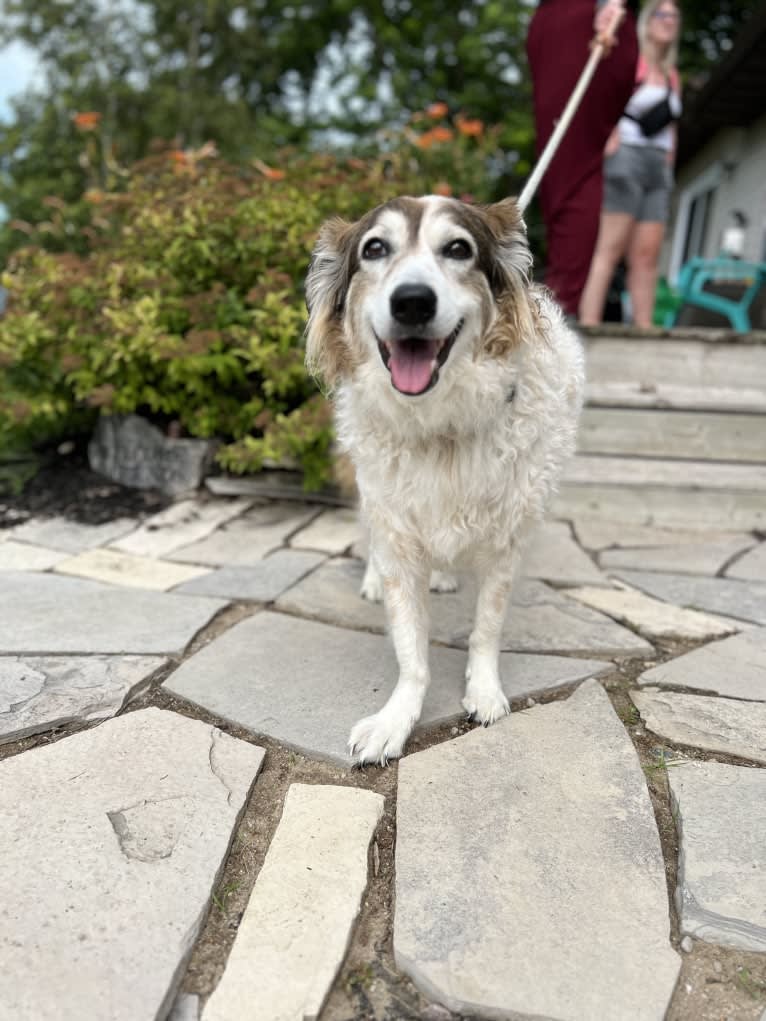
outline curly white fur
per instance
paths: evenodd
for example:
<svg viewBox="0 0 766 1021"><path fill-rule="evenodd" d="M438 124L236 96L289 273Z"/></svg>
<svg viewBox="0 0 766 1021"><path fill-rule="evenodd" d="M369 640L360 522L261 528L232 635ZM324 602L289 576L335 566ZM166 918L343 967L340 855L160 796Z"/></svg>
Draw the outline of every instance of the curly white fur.
<svg viewBox="0 0 766 1021"><path fill-rule="evenodd" d="M470 568L480 581L475 623L470 639L464 708L484 725L509 712L498 671L500 640L515 569L529 525L541 519L573 447L585 376L581 346L548 293L527 283L528 253L520 217L511 203L465 213L449 200L431 199L403 200L375 211L355 227L336 224L320 240L317 261L309 279L308 358L334 379L338 439L355 464L362 512L371 530L370 565L364 583L367 595L383 594L400 670L399 682L384 708L353 727L349 744L359 763L383 762L399 756L419 716L428 683L428 583L432 568ZM394 286L403 280L427 281L438 297L442 335L461 317L463 328L430 390L414 395L398 392L378 347ZM369 238L384 238L389 247L388 266L366 265L360 254ZM470 265L443 256L451 237L470 239L474 254ZM504 346L488 342L499 331L508 340ZM329 344L335 345L334 364L327 357Z"/></svg>

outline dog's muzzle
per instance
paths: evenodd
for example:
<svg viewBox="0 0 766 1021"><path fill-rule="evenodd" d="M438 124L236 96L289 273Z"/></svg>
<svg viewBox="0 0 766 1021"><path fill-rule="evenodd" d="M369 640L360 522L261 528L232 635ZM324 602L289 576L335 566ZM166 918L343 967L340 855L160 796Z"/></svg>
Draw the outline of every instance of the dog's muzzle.
<svg viewBox="0 0 766 1021"><path fill-rule="evenodd" d="M385 341L376 336L382 359L390 373L393 386L400 392L409 396L421 395L431 389L438 380L439 370L444 364L464 324L462 318L447 338L419 336L404 337Z"/></svg>

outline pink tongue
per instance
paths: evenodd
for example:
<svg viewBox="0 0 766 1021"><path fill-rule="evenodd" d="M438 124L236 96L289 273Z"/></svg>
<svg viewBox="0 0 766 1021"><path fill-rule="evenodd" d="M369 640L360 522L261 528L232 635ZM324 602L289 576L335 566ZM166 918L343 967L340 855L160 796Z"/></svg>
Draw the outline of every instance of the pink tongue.
<svg viewBox="0 0 766 1021"><path fill-rule="evenodd" d="M432 372L432 362L436 355L437 341L404 341L394 342L390 363L392 380L397 389L408 394L419 394L427 388L431 380Z"/></svg>

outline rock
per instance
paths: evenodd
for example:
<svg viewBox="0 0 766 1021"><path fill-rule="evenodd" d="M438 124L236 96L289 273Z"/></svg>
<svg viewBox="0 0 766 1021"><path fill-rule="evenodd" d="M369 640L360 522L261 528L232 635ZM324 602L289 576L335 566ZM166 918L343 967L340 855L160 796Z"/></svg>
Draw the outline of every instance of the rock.
<svg viewBox="0 0 766 1021"><path fill-rule="evenodd" d="M302 551L280 550L252 566L240 567L226 567L210 572L205 571L205 576L180 586L176 591L182 593L219 596L231 599L271 602L325 560L324 554Z"/></svg>
<svg viewBox="0 0 766 1021"><path fill-rule="evenodd" d="M318 550L330 554L340 554L364 537L365 530L355 509L343 509L326 510L306 527L302 529L291 539L290 544L293 548Z"/></svg>
<svg viewBox="0 0 766 1021"><path fill-rule="evenodd" d="M599 563L604 569L633 568L642 571L654 571L713 576L737 554L749 548L753 542L753 538L742 535L731 539L673 546L661 546L654 548L640 547L606 550L599 555Z"/></svg>
<svg viewBox="0 0 766 1021"><path fill-rule="evenodd" d="M348 787L294 784L289 788L283 813L240 924L222 978L204 1008L202 1021L280 1021L293 1018L313 1021L318 1017L331 984L343 961L367 883L367 854L372 835L383 811L384 799L380 794Z"/></svg>
<svg viewBox="0 0 766 1021"><path fill-rule="evenodd" d="M157 489L172 496L196 489L211 466L217 443L206 439L174 439L166 436L157 428L138 415L101 415L88 448L89 465L93 470L122 485L140 489Z"/></svg>
<svg viewBox="0 0 766 1021"><path fill-rule="evenodd" d="M741 580L761 582L766 582L766 542L762 542L734 562L725 572L727 577Z"/></svg>
<svg viewBox="0 0 766 1021"><path fill-rule="evenodd" d="M707 691L727 697L766 702L766 629L753 628L738 635L708 644L691 652L646 671L638 679L638 684L663 685L685 687Z"/></svg>
<svg viewBox="0 0 766 1021"><path fill-rule="evenodd" d="M46 571L61 561L67 559L68 554L64 552L32 545L27 543L9 540L0 543L0 571Z"/></svg>
<svg viewBox="0 0 766 1021"><path fill-rule="evenodd" d="M522 561L521 573L524 577L540 579L564 585L584 585L591 584L609 586L609 581L590 558L575 541L567 524L560 522L544 522L533 535Z"/></svg>
<svg viewBox="0 0 766 1021"><path fill-rule="evenodd" d="M50 654L59 653L90 654L107 653L163 653L180 652L194 636L227 603L216 599L118 588L87 580L59 575L18 572L5 572L0 587L0 653Z"/></svg>
<svg viewBox="0 0 766 1021"><path fill-rule="evenodd" d="M135 521L127 518L121 518L98 525L86 524L60 517L36 518L12 529L11 534L14 540L74 554L106 544L125 534L135 527Z"/></svg>
<svg viewBox="0 0 766 1021"><path fill-rule="evenodd" d="M127 699L167 662L164 658L127 656L120 657L89 656L85 657L0 657L0 744L72 722L88 722L109 717L117 713Z"/></svg>
<svg viewBox="0 0 766 1021"><path fill-rule="evenodd" d="M348 764L346 744L351 727L362 717L377 711L388 698L397 676L396 660L390 643L380 636L348 631L271 612L262 612L240 622L182 664L165 682L166 689L256 733L268 735L308 754ZM502 655L501 675L507 696L513 699L535 692L574 683L611 668L610 663L544 656ZM447 649L431 648L432 683L424 703L421 726L440 722L462 714L466 654Z"/></svg>
<svg viewBox="0 0 766 1021"><path fill-rule="evenodd" d="M208 569L177 564L146 557L135 556L112 549L98 549L87 551L57 564L54 570L58 573L81 577L116 585L160 591L164 591L209 573Z"/></svg>
<svg viewBox="0 0 766 1021"><path fill-rule="evenodd" d="M690 639L699 639L730 634L737 630L737 625L696 611L682 609L630 589L606 589L588 587L568 590L567 595L620 621L634 627L642 633L652 638L668 637Z"/></svg>
<svg viewBox="0 0 766 1021"><path fill-rule="evenodd" d="M163 557L181 547L203 540L222 525L246 511L251 506L252 500L204 500L194 499L181 501L150 517L139 528L112 544L118 550L140 556Z"/></svg>
<svg viewBox="0 0 766 1021"><path fill-rule="evenodd" d="M620 571L618 576L628 584L659 598L678 605L759 624L766 625L766 584L729 579L695 577L654 572Z"/></svg>
<svg viewBox="0 0 766 1021"><path fill-rule="evenodd" d="M664 692L652 687L632 692L631 696L651 732L672 742L749 759L766 764L766 703L745 702L706 696Z"/></svg>
<svg viewBox="0 0 766 1021"><path fill-rule="evenodd" d="M455 1012L494 1017L663 1019L676 982L681 962L669 943L669 921L663 860L650 799L635 751L600 684L589 680L568 699L515 714L494 725L404 758L399 766L394 943L396 963L425 994Z"/></svg>
<svg viewBox="0 0 766 1021"><path fill-rule="evenodd" d="M210 897L246 799L263 759L264 750L233 738L204 723L152 708L123 716L53 744L28 751L0 763L0 853L3 862L2 925L0 929L0 1016L17 1021L72 1021L108 1017L112 1021L152 1021L167 1014L207 910Z"/></svg>
<svg viewBox="0 0 766 1021"><path fill-rule="evenodd" d="M693 940L689 936L685 936L681 941L680 946L682 951L686 953L692 953L694 948Z"/></svg>
<svg viewBox="0 0 766 1021"><path fill-rule="evenodd" d="M766 871L764 867L764 834L766 830L766 770L708 762L688 762L667 772L681 843L677 896L682 932L704 941L760 952L766 951Z"/></svg>

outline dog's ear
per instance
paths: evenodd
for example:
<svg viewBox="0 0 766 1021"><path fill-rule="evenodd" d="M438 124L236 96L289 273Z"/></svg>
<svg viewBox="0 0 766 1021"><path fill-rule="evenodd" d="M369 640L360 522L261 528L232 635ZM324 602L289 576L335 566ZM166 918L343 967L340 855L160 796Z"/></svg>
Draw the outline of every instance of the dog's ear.
<svg viewBox="0 0 766 1021"><path fill-rule="evenodd" d="M507 198L497 203L482 207L482 213L493 238L492 260L488 275L497 303L499 315L494 325L485 336L481 352L491 357L502 357L523 340L532 337L537 331L537 309L530 297L529 290L532 258L527 241L526 228L515 198Z"/></svg>
<svg viewBox="0 0 766 1021"><path fill-rule="evenodd" d="M333 218L322 226L314 250L306 279L305 292L309 317L306 333L306 364L309 372L318 377L331 389L353 369L353 360L343 327L345 300L353 271L355 226L339 218Z"/></svg>

